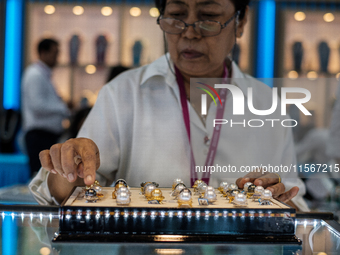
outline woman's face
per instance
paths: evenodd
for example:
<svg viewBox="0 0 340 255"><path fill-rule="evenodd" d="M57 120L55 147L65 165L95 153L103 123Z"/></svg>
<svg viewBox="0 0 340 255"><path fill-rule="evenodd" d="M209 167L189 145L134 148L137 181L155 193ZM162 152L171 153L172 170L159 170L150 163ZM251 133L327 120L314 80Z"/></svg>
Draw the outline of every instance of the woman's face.
<svg viewBox="0 0 340 255"><path fill-rule="evenodd" d="M217 77L221 75L223 71L223 62L232 49L235 42L235 33L236 19L233 19L226 27L222 29L220 35L208 37L202 37L191 25L180 34L166 34L169 52L174 63L183 74L192 77ZM210 20L219 21L222 25L235 14L235 7L231 0L167 0L164 15L165 18L173 18L181 20L188 24L192 24L197 21L204 20ZM237 27L236 35L239 36L243 32L243 28L246 22L246 18L244 18Z"/></svg>

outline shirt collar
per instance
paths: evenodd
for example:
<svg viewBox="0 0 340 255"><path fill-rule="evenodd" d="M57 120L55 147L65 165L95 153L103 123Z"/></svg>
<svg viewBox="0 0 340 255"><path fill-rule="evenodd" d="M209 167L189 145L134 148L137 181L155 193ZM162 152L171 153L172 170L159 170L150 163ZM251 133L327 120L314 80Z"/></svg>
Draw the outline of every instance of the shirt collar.
<svg viewBox="0 0 340 255"><path fill-rule="evenodd" d="M243 73L235 62L232 62L232 77L231 84L233 84L240 88L245 96L246 94L247 96L247 89L249 85L248 82L250 81L246 81L247 76Z"/></svg>
<svg viewBox="0 0 340 255"><path fill-rule="evenodd" d="M176 79L175 75L172 71L173 70L174 72L174 66L169 53L167 53L161 57L153 62L147 66L144 74L141 81L141 85L145 84L146 81L151 78L157 76L161 76L165 77L165 80L168 85L172 87L176 85L175 84ZM171 70L169 67L169 65L173 69Z"/></svg>

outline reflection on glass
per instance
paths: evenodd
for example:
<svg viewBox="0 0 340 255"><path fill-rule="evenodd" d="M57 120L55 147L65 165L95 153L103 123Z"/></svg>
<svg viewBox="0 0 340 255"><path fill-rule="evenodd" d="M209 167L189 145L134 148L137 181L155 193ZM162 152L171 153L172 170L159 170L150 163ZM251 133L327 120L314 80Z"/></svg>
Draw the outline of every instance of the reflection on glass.
<svg viewBox="0 0 340 255"><path fill-rule="evenodd" d="M186 252L182 249L155 249L155 253L158 254L164 254L162 255L171 254L173 255L178 254L182 254Z"/></svg>
<svg viewBox="0 0 340 255"><path fill-rule="evenodd" d="M51 251L48 247L42 247L39 252L40 252L41 255L48 255L52 252Z"/></svg>
<svg viewBox="0 0 340 255"><path fill-rule="evenodd" d="M339 82L340 81L340 72L336 74L336 78Z"/></svg>

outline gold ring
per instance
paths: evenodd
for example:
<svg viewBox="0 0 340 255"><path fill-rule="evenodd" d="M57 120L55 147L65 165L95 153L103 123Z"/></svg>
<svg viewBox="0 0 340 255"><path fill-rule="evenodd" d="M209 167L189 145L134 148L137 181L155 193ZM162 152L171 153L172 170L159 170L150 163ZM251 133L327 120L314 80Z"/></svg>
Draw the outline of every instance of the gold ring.
<svg viewBox="0 0 340 255"><path fill-rule="evenodd" d="M276 174L279 180L278 183L281 183L281 178L279 174L277 173L273 173Z"/></svg>

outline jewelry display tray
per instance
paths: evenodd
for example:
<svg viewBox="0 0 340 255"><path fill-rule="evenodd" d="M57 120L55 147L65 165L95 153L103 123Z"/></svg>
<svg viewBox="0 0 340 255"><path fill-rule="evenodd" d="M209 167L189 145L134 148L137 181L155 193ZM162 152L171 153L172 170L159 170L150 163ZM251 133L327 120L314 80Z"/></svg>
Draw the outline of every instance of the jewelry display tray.
<svg viewBox="0 0 340 255"><path fill-rule="evenodd" d="M184 208L178 206L177 200L170 196L171 188L161 188L165 199L163 204L149 204L146 198L140 194L140 188L131 188L131 201L129 205L123 206L116 205L116 200L111 198L115 187L103 187L102 193L104 197L95 203L87 203L82 196L84 187L75 187L68 198L61 204L59 211L60 218L59 231L52 241L90 241L109 242L123 240L122 236L139 238L144 241L151 237L152 241L162 241L162 235L179 235L191 239L195 236L199 237L206 236L206 240L237 240L240 236L244 242L255 240L259 242L280 242L294 244L301 244L300 240L295 237L295 219L296 211L287 205L274 199L271 200L272 205L261 205L257 202L247 199L247 206L237 207L231 203L217 190L217 201L213 204L203 206L198 204L198 196L193 195L193 202L192 207Z"/></svg>

